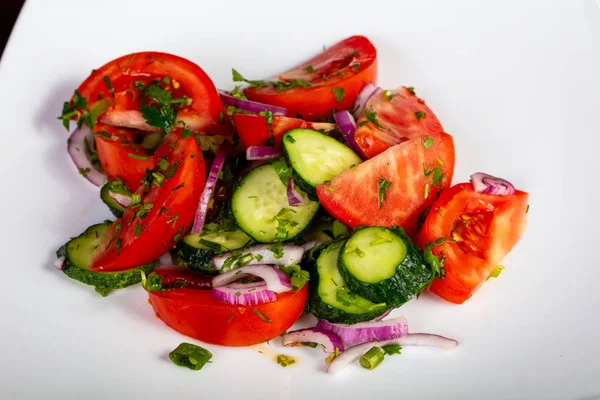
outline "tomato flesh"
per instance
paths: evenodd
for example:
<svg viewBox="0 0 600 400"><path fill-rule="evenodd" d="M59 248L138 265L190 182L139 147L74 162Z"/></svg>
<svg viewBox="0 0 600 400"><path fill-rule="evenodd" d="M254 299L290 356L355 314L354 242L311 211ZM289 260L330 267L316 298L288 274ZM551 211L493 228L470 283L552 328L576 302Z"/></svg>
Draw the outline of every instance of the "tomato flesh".
<svg viewBox="0 0 600 400"><path fill-rule="evenodd" d="M365 111L357 121L357 128L355 134L355 139L358 145L367 157L371 158L381 153L390 147L404 141L419 137L426 139L431 136L435 140L443 131L443 127L431 109L426 105L424 101L416 96L413 89L402 87L395 90L387 91L371 97L366 104ZM381 126L371 122L366 117L367 113L375 113L377 120Z"/></svg>
<svg viewBox="0 0 600 400"><path fill-rule="evenodd" d="M128 269L154 261L173 247L176 243L191 227L201 193L204 187L206 176L204 158L193 136L182 138L181 131L177 130L167 135L155 153L157 159L164 157L169 166L163 171L164 181L159 185L151 184L147 194L144 194L145 185L137 191L142 197L141 206L129 207L125 210L123 217L116 220L108 230L101 244L94 255L91 269L99 271L115 271Z"/></svg>
<svg viewBox="0 0 600 400"><path fill-rule="evenodd" d="M418 239L422 246L439 238L448 238L453 240L433 248L434 254L445 257L445 279L435 279L429 289L448 301L459 304L470 298L473 294L485 281L493 270L511 250L519 240L525 230L528 194L519 190L513 195L505 196L489 195L475 192L471 183L461 183L443 192L428 214Z"/></svg>
<svg viewBox="0 0 600 400"><path fill-rule="evenodd" d="M244 89L244 94L251 100L287 108L289 117L300 117L304 119L313 121L331 117L333 110L351 109L359 93L366 83L371 82L375 83L377 78L377 53L375 48L369 40L363 36L352 36L327 49L318 55L294 68L270 80L289 81L299 80L309 83L309 87L295 87L279 92L275 86L266 86L260 87L254 86ZM336 93L340 94L343 89L343 97L336 99Z"/></svg>
<svg viewBox="0 0 600 400"><path fill-rule="evenodd" d="M292 129L301 128L305 128L318 130L320 129L327 130L335 128L335 124L325 123L311 122L296 118L277 116L273 116L271 125L268 125L266 116L249 114L235 113L233 118L239 138L245 148L252 146L258 146L273 145L279 148L283 134Z"/></svg>
<svg viewBox="0 0 600 400"><path fill-rule="evenodd" d="M148 125L140 112L140 95L134 83L140 82L146 85L152 82L160 82L164 89L172 93L174 98L186 96L192 99L192 103L178 111L177 118L185 123L187 128L197 133L227 135L232 134L232 127L220 98L212 81L200 67L186 59L171 54L156 52L142 52L126 55L111 61L93 72L79 87L78 91L87 102L89 107L102 98L111 97L114 103L106 112L99 117L99 121L111 125L134 128L147 131L155 131L159 128Z"/></svg>
<svg viewBox="0 0 600 400"><path fill-rule="evenodd" d="M421 138L415 138L396 145L376 156L330 180L317 187L317 194L322 205L332 216L351 227L359 225L374 226L402 226L410 234L416 232L419 216L435 202L436 195L451 183L454 167L454 147L452 135L440 134L430 147L426 148ZM433 171L438 168L439 182L434 182ZM386 185L386 181L390 185L385 191L380 188Z"/></svg>
<svg viewBox="0 0 600 400"><path fill-rule="evenodd" d="M141 181L145 174L147 169L154 169L155 161L154 157L150 156L143 147L134 143L134 130L101 124L97 124L94 128L97 154L101 166L110 180L121 179L128 188L132 191L136 191L141 185Z"/></svg>
<svg viewBox="0 0 600 400"><path fill-rule="evenodd" d="M149 292L149 299L158 317L172 328L183 334L204 342L227 346L248 346L261 343L279 336L292 326L301 315L304 309L307 297L308 284L297 292L288 292L276 295L276 301L254 306L229 305L213 298L210 290L203 290L191 289L187 287L159 292ZM155 271L162 276L172 274L179 275L183 273L189 275L186 268L162 269ZM271 321L266 321L260 314Z"/></svg>

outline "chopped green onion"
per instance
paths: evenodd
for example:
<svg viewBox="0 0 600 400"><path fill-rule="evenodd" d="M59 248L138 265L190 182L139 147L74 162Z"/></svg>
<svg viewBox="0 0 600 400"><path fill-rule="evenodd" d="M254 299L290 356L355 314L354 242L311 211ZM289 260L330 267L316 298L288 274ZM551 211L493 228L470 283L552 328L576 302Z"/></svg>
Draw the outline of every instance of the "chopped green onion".
<svg viewBox="0 0 600 400"><path fill-rule="evenodd" d="M374 346L362 356L360 358L360 365L364 368L371 370L378 366L383 360L385 355L384 351L380 347Z"/></svg>
<svg viewBox="0 0 600 400"><path fill-rule="evenodd" d="M283 367L287 367L289 365L296 363L296 361L292 358L286 355L282 354L276 358L277 363Z"/></svg>
<svg viewBox="0 0 600 400"><path fill-rule="evenodd" d="M261 312L257 309L255 308L254 307L253 312L261 318L264 322L268 323L272 323L272 320L271 320Z"/></svg>
<svg viewBox="0 0 600 400"><path fill-rule="evenodd" d="M194 370L200 370L212 357L212 353L206 349L196 345L183 342L176 349L169 353L169 357L174 364Z"/></svg>
<svg viewBox="0 0 600 400"><path fill-rule="evenodd" d="M500 274L504 268L502 265L497 265L492 271L486 280L488 280L491 278L497 278Z"/></svg>
<svg viewBox="0 0 600 400"><path fill-rule="evenodd" d="M129 153L128 156L130 158L136 159L139 160L149 160L150 158L150 156L146 156L138 155L133 153Z"/></svg>

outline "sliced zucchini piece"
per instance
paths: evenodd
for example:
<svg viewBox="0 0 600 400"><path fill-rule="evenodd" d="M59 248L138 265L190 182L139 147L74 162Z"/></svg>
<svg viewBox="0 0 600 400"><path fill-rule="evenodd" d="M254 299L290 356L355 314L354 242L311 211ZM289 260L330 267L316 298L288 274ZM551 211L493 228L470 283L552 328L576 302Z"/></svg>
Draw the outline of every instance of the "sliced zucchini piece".
<svg viewBox="0 0 600 400"><path fill-rule="evenodd" d="M288 202L287 188L281 181L273 166L269 163L255 168L242 178L234 190L231 202L232 213L239 227L257 242L268 243L292 240L308 226L318 209L318 203L314 201L308 201L306 205L298 206L290 206ZM307 194L299 192L305 198Z"/></svg>
<svg viewBox="0 0 600 400"><path fill-rule="evenodd" d="M428 284L433 277L433 272L430 266L424 261L422 252L403 231L397 231L382 227L368 227L355 231L342 248L339 258L339 266L341 274L351 289L358 294L374 302L384 302L393 307L397 307L408 301Z"/></svg>
<svg viewBox="0 0 600 400"><path fill-rule="evenodd" d="M285 156L293 170L295 183L309 194L314 196L316 186L361 163L361 159L352 149L332 138L318 131L307 129L293 129L284 134L282 140L282 145Z"/></svg>
<svg viewBox="0 0 600 400"><path fill-rule="evenodd" d="M57 251L57 257L65 256L65 262L63 272L71 278L79 281L88 285L94 286L97 292L105 296L113 289L123 288L141 282L141 271L148 273L153 267L153 263L148 264L128 270L116 272L100 272L92 271L88 268L92 263L92 255L95 250L100 244L103 235L110 226L112 222L109 221L91 226L79 236L71 240Z"/></svg>
<svg viewBox="0 0 600 400"><path fill-rule="evenodd" d="M219 225L215 223L210 223L205 225L201 234L187 234L177 246L177 254L181 260L191 268L197 270L205 272L214 273L218 272L212 265L212 258L219 254L242 248L250 244L253 240L245 232L238 228L228 231L219 229Z"/></svg>
<svg viewBox="0 0 600 400"><path fill-rule="evenodd" d="M323 247L314 264L311 275L309 305L310 310L318 319L325 319L334 323L343 323L350 324L370 320L381 314L389 308L385 303L376 304L358 295L349 289L338 269L338 256L344 242L337 241Z"/></svg>

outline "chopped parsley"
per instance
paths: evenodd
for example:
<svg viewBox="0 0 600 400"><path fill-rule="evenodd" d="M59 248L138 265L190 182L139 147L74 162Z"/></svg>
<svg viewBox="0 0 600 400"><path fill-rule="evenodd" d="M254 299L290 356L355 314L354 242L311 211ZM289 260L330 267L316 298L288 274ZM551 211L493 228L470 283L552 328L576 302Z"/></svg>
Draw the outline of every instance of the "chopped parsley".
<svg viewBox="0 0 600 400"><path fill-rule="evenodd" d="M335 99L338 104L342 102L343 99L345 94L345 90L342 88L337 87L333 87L332 91Z"/></svg>
<svg viewBox="0 0 600 400"><path fill-rule="evenodd" d="M267 245L267 249L273 253L275 259L280 259L284 256L284 252L282 246L279 244L274 244L276 245L268 246Z"/></svg>
<svg viewBox="0 0 600 400"><path fill-rule="evenodd" d="M137 237L139 237L141 233L142 229L142 224L137 224L134 234Z"/></svg>
<svg viewBox="0 0 600 400"><path fill-rule="evenodd" d="M114 95L115 93L115 92L110 79L108 76L104 76L103 79L106 85L109 90L110 93Z"/></svg>
<svg viewBox="0 0 600 400"><path fill-rule="evenodd" d="M413 95L417 94L416 93L414 87L407 87L407 90Z"/></svg>
<svg viewBox="0 0 600 400"><path fill-rule="evenodd" d="M347 57L353 57L359 54L359 52L355 50L355 51L352 52L347 55Z"/></svg>
<svg viewBox="0 0 600 400"><path fill-rule="evenodd" d="M180 107L185 107L191 105L192 99L187 97L173 98L171 93L162 88L158 82L154 82L146 86L140 82L136 82L136 86L146 101L141 107L141 111L144 118L149 125L157 127L168 133L176 125L177 109Z"/></svg>
<svg viewBox="0 0 600 400"><path fill-rule="evenodd" d="M423 146L427 149L429 149L434 145L434 141L432 137L430 136L429 135L427 139L421 138Z"/></svg>
<svg viewBox="0 0 600 400"><path fill-rule="evenodd" d="M253 86L262 87L273 86L277 92L281 92L296 87L300 87L304 88L313 86L310 83L301 79L292 79L288 81L275 81L253 80L249 80L243 77L239 72L232 68L232 78L234 82L245 82Z"/></svg>
<svg viewBox="0 0 600 400"><path fill-rule="evenodd" d="M141 274L141 280L142 286L146 291L159 292L164 292L165 290L164 285L163 287L162 277L156 273L152 271L147 277L142 269Z"/></svg>
<svg viewBox="0 0 600 400"><path fill-rule="evenodd" d="M371 105L369 110L365 109L364 111L363 109L363 116L364 116L366 120L361 122L358 126L359 127L363 126L370 122L374 124L378 127L385 130L386 129L379 121L377 117L377 113L374 110L373 106Z"/></svg>
<svg viewBox="0 0 600 400"><path fill-rule="evenodd" d="M387 192L391 186L393 182L388 181L383 177L381 177L378 184L378 199L379 209L381 209L384 201L387 199Z"/></svg>
<svg viewBox="0 0 600 400"><path fill-rule="evenodd" d="M390 344L388 345L382 346L382 349L386 354L387 355L401 354L402 347L400 345L394 344Z"/></svg>
<svg viewBox="0 0 600 400"><path fill-rule="evenodd" d="M280 269L288 275L290 279L291 284L298 290L302 288L308 281L310 277L309 271L302 270L300 266L296 264L288 266L281 266Z"/></svg>
<svg viewBox="0 0 600 400"><path fill-rule="evenodd" d="M445 257L442 251L441 258L432 253L432 249L435 247L441 246L448 241L452 239L443 238L439 238L432 242L426 244L424 252L424 261L430 265L433 271L433 278L445 279L445 271L444 267Z"/></svg>
<svg viewBox="0 0 600 400"><path fill-rule="evenodd" d="M276 358L277 363L283 367L286 367L295 363L297 362L292 358L286 355L282 354Z"/></svg>
<svg viewBox="0 0 600 400"><path fill-rule="evenodd" d="M415 112L415 115L418 121L421 121L426 115L426 113L422 111L419 111Z"/></svg>
<svg viewBox="0 0 600 400"><path fill-rule="evenodd" d="M309 73L315 72L314 71L314 69L312 65L309 65L305 67L304 70Z"/></svg>
<svg viewBox="0 0 600 400"><path fill-rule="evenodd" d="M360 69L360 64L358 63L356 63L352 65L352 68L354 72L358 72Z"/></svg>

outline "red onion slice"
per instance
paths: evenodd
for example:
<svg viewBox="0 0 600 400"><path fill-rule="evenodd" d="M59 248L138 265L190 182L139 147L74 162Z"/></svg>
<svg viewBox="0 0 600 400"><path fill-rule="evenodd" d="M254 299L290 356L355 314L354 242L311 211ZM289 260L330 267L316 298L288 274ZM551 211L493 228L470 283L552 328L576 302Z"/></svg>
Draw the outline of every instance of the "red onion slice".
<svg viewBox="0 0 600 400"><path fill-rule="evenodd" d="M213 288L211 292L212 297L221 302L232 305L239 305L250 306L262 304L277 300L274 292L267 289L267 285L262 281L258 285L254 283L244 284L234 284Z"/></svg>
<svg viewBox="0 0 600 400"><path fill-rule="evenodd" d="M382 320L391 313L392 309L391 309L389 310L388 310L379 316L371 320L373 322L377 322Z"/></svg>
<svg viewBox="0 0 600 400"><path fill-rule="evenodd" d="M249 146L246 151L246 160L266 160L281 157L283 153L275 147L271 146Z"/></svg>
<svg viewBox="0 0 600 400"><path fill-rule="evenodd" d="M308 204L308 199L302 196L299 192L294 189L294 183L293 178L289 177L287 185L287 192L288 204L291 206L300 206Z"/></svg>
<svg viewBox="0 0 600 400"><path fill-rule="evenodd" d="M121 194L110 191L109 192L109 197L110 197L123 208L127 208L130 205L131 201L131 196Z"/></svg>
<svg viewBox="0 0 600 400"><path fill-rule="evenodd" d="M316 327L325 330L335 333L340 337L345 344L350 345L358 344L375 341L389 340L404 336L408 334L408 321L402 316L384 321L366 322L350 325L331 323L325 320L319 321Z"/></svg>
<svg viewBox="0 0 600 400"><path fill-rule="evenodd" d="M289 244L280 246L282 255L278 258L275 257L276 254L267 248L272 245L260 244L248 247L242 251L244 255L249 254L253 256L252 260L244 265L260 265L265 264L289 266L300 263L304 254L304 250L302 246L293 245ZM212 259L214 267L218 270L222 269L225 263L229 258L234 257L230 251L217 256ZM232 269L237 267L234 262L231 267Z"/></svg>
<svg viewBox="0 0 600 400"><path fill-rule="evenodd" d="M349 364L359 358L373 346L383 346L393 344L404 346L427 346L450 350L455 348L459 345L456 340L437 335L420 333L410 334L392 340L368 342L348 348L331 362L327 370L327 374L337 374Z"/></svg>
<svg viewBox="0 0 600 400"><path fill-rule="evenodd" d="M66 258L65 256L57 258L54 262L54 266L59 270L63 270L65 265Z"/></svg>
<svg viewBox="0 0 600 400"><path fill-rule="evenodd" d="M361 90L358 95L353 107L354 112L353 113L354 117L358 119L362 113L364 109L369 98L374 94L377 89L381 89L372 83L367 83Z"/></svg>
<svg viewBox="0 0 600 400"><path fill-rule="evenodd" d="M470 176L473 186L474 190L479 193L495 195L513 195L516 190L513 184L508 181L504 179L495 177L491 175L484 173L479 172L474 174Z"/></svg>
<svg viewBox="0 0 600 400"><path fill-rule="evenodd" d="M254 265L250 266L244 266L234 270L213 277L212 282L212 287L219 287L224 286L232 282L239 280L247 274L262 278L265 282L268 290L277 293L281 293L289 291L293 289L289 278L285 273L274 267L266 265Z"/></svg>
<svg viewBox="0 0 600 400"><path fill-rule="evenodd" d="M347 111L339 111L334 114L334 118L348 146L360 156L363 160L368 159L356 142L354 137L356 129L356 123L352 115Z"/></svg>
<svg viewBox="0 0 600 400"><path fill-rule="evenodd" d="M232 106L238 108L242 110L251 112L255 113L259 113L265 111L269 111L276 115L280 115L285 116L287 113L287 109L280 107L266 104L250 100L237 98L231 95L227 92L223 90L218 90L220 96L222 101L225 105Z"/></svg>
<svg viewBox="0 0 600 400"><path fill-rule="evenodd" d="M79 128L75 129L68 141L68 152L79 171L86 179L96 186L100 187L108 182L107 178L103 172L92 163L92 156L87 146L95 146L95 139L91 129L84 124Z"/></svg>
<svg viewBox="0 0 600 400"><path fill-rule="evenodd" d="M300 246L304 249L305 252L307 252L311 250L315 247L326 243L324 241L314 240L312 241L310 241Z"/></svg>
<svg viewBox="0 0 600 400"><path fill-rule="evenodd" d="M344 346L339 336L332 332L317 328L311 328L298 330L286 333L282 337L282 346L288 346L300 343L315 343L320 344L326 353L334 353L337 347L339 352L344 352Z"/></svg>
<svg viewBox="0 0 600 400"><path fill-rule="evenodd" d="M156 267L169 266L177 265L176 264L170 251L168 251L168 252L161 256L155 263Z"/></svg>
<svg viewBox="0 0 600 400"><path fill-rule="evenodd" d="M199 205L195 217L191 232L197 234L201 233L206 217L208 210L210 200L218 180L219 174L225 162L225 154L224 149L220 147L216 155L211 168L203 191L201 195Z"/></svg>

